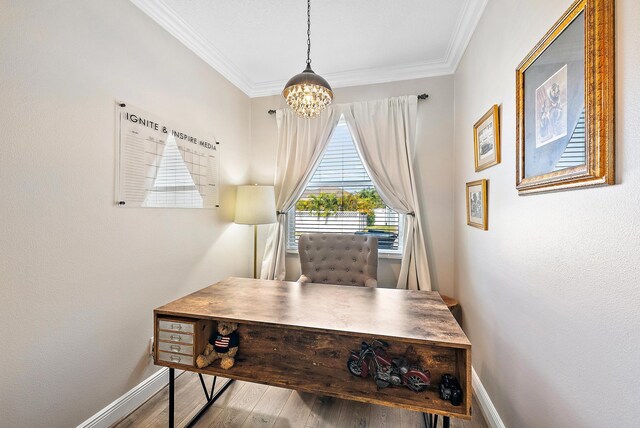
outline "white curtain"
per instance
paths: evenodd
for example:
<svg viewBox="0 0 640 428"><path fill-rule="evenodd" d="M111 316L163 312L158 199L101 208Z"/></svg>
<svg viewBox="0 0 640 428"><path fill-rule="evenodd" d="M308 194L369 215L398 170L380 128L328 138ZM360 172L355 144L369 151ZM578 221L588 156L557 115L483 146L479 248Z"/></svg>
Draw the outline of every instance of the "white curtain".
<svg viewBox="0 0 640 428"><path fill-rule="evenodd" d="M276 115L278 134L278 142L274 185L276 200L276 208L278 212L277 223L270 227L261 272L261 279L270 279L283 280L285 276L286 228L286 214L295 204L302 194L325 149L341 115L333 106L329 106L319 117L312 119L300 119L291 109L277 110Z"/></svg>
<svg viewBox="0 0 640 428"><path fill-rule="evenodd" d="M400 272L397 287L410 289L431 290L430 277L418 203L416 184L412 166L412 149L415 143L417 104L417 96L405 96L381 100L356 103L342 106L343 113L365 167L385 203L393 209L404 215L404 245Z"/></svg>

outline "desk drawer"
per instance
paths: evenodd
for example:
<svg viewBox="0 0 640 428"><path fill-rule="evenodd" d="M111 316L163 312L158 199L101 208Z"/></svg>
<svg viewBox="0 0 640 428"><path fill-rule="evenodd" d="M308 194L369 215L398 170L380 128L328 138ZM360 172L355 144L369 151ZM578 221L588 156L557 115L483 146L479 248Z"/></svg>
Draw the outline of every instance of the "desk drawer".
<svg viewBox="0 0 640 428"><path fill-rule="evenodd" d="M182 354L193 356L193 346L174 343L164 342L158 342L158 349L161 351Z"/></svg>
<svg viewBox="0 0 640 428"><path fill-rule="evenodd" d="M193 366L193 361L194 361L192 356L188 356L159 351L158 354L158 360L175 364L179 364L189 366Z"/></svg>
<svg viewBox="0 0 640 428"><path fill-rule="evenodd" d="M194 334L194 324L168 320L159 320L158 328L161 330L166 330L184 333L189 333Z"/></svg>
<svg viewBox="0 0 640 428"><path fill-rule="evenodd" d="M158 340L161 341L177 342L187 344L193 344L193 335L188 334L171 332L159 331L158 334Z"/></svg>

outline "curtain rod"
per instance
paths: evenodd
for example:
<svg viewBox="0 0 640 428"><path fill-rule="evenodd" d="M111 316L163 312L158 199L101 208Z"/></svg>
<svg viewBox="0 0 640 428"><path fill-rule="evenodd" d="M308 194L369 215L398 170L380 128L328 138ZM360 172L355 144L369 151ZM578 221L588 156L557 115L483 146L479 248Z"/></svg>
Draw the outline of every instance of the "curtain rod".
<svg viewBox="0 0 640 428"><path fill-rule="evenodd" d="M418 100L426 100L429 96L428 94L425 93L417 95ZM276 113L276 110L274 109L270 109L269 111L268 109L268 114L272 115Z"/></svg>

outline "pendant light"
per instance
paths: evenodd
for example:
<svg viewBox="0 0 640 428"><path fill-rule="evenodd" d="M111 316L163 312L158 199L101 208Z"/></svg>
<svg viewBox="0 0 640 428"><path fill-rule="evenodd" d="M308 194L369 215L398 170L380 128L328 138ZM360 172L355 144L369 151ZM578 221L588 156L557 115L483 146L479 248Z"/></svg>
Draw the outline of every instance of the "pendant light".
<svg viewBox="0 0 640 428"><path fill-rule="evenodd" d="M292 77L287 83L282 94L290 108L296 112L298 116L305 118L315 118L331 103L333 96L332 90L328 82L322 77L314 73L311 67L310 51L311 47L310 38L310 0L307 0L307 54L306 67L304 71Z"/></svg>

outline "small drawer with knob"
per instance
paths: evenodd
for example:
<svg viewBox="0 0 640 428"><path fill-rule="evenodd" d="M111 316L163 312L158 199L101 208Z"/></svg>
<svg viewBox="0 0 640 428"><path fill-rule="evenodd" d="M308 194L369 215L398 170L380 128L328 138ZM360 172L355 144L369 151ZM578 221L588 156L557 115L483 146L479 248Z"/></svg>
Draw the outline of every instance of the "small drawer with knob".
<svg viewBox="0 0 640 428"><path fill-rule="evenodd" d="M158 326L159 330L173 331L176 332L194 334L194 323L182 322L170 320L158 320Z"/></svg>
<svg viewBox="0 0 640 428"><path fill-rule="evenodd" d="M178 333L162 331L158 331L158 341L167 341L180 343L187 344L193 344L194 340L194 336L190 334Z"/></svg>
<svg viewBox="0 0 640 428"><path fill-rule="evenodd" d="M185 365L189 366L193 366L194 359L193 356L172 353L159 351L158 354L158 358L160 361L164 361L169 363Z"/></svg>
<svg viewBox="0 0 640 428"><path fill-rule="evenodd" d="M159 342L158 347L159 351L162 351L187 355L194 356L193 350L193 346L174 343L166 342Z"/></svg>

